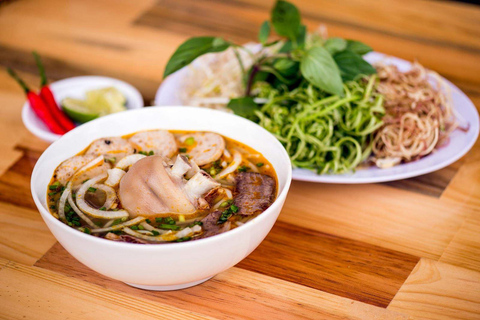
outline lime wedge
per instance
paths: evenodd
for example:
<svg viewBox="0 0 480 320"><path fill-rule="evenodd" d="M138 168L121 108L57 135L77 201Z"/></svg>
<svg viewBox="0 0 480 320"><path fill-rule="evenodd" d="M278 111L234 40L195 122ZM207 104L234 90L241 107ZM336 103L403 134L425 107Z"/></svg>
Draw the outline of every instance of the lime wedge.
<svg viewBox="0 0 480 320"><path fill-rule="evenodd" d="M85 101L77 99L70 98L66 98L61 101L62 108L67 115L74 121L81 123L85 123L98 117L99 113L91 110L87 105Z"/></svg>
<svg viewBox="0 0 480 320"><path fill-rule="evenodd" d="M98 112L100 115L104 115L117 112L126 110L125 103L126 103L126 99L120 91L113 87L110 87L101 89L88 91L86 94L86 102L89 107L92 111Z"/></svg>

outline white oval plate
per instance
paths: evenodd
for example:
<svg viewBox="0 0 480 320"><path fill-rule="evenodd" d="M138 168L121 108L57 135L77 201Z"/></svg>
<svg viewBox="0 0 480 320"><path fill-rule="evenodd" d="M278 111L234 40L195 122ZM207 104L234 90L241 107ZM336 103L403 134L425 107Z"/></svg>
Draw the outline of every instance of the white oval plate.
<svg viewBox="0 0 480 320"><path fill-rule="evenodd" d="M142 108L144 104L142 96L136 88L126 82L112 78L100 76L78 76L57 81L51 83L50 86L58 105L64 98L68 97L80 99L84 99L86 91L108 87L116 87L126 97L127 101L126 105L127 109L135 109ZM22 120L27 129L33 134L45 141L49 142L53 142L59 139L62 135L52 133L42 121L35 114L27 101L24 105L22 111Z"/></svg>
<svg viewBox="0 0 480 320"><path fill-rule="evenodd" d="M326 174L320 175L305 169L293 169L293 180L328 183L351 184L373 183L391 181L409 178L429 173L445 167L458 160L469 151L474 144L479 134L479 115L474 105L465 94L448 80L444 79L451 89L451 94L457 118L462 126L469 126L467 133L457 129L450 136L450 142L445 146L436 150L429 155L417 161L403 164L387 169L381 169L373 166L364 169L360 169L350 174ZM188 75L188 68L184 68L170 76L162 83L156 94L155 105L159 106L172 105L181 105L181 101L175 93L182 89L182 82ZM374 52L366 54L365 59L371 63L383 61L387 64L396 64L400 70L405 71L411 68L411 63L405 60Z"/></svg>

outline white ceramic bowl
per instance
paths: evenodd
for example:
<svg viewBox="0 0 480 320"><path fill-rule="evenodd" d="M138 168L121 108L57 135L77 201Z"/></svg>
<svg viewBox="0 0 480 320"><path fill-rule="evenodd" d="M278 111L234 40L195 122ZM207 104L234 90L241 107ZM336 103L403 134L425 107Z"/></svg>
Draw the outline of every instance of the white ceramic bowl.
<svg viewBox="0 0 480 320"><path fill-rule="evenodd" d="M264 129L250 121L231 114L202 108L184 107L151 107L143 109L127 111L96 119L69 132L54 143L42 154L35 167L32 175L31 186L33 198L44 220L56 238L68 252L83 264L104 275L137 287L154 290L174 290L196 285L233 266L250 254L266 236L275 222L283 206L291 181L292 173L290 160L285 150L275 137ZM145 245L115 242L87 235L69 227L52 216L48 211L46 201L47 188L54 170L61 162L86 148L94 140L102 137L119 136L138 131L139 130L160 129L213 131L241 142L259 151L271 162L278 176L278 188L277 199L267 210L251 221L235 229L219 235L191 242L156 245Z"/></svg>
<svg viewBox="0 0 480 320"><path fill-rule="evenodd" d="M80 99L84 99L86 91L108 87L116 87L126 97L127 101L126 105L127 109L135 109L142 108L144 105L142 96L136 88L126 82L112 78L100 76L80 76L61 80L51 83L50 86L58 105L64 98L68 97ZM36 115L27 101L24 105L22 111L22 120L27 129L36 136L48 142L53 142L59 139L61 135L51 132L47 127Z"/></svg>

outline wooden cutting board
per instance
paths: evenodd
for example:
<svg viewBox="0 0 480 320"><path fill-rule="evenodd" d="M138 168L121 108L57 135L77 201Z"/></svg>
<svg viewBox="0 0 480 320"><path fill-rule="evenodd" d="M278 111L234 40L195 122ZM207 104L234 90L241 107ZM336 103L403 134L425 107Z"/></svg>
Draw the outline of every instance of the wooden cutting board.
<svg viewBox="0 0 480 320"><path fill-rule="evenodd" d="M133 288L98 274L79 263L55 241L37 211L30 194L30 176L36 161L47 145L26 132L21 122L20 110L24 100L21 90L7 77L5 66L15 67L29 83L39 83L30 50L37 49L44 57L47 71L52 80L78 75L98 74L116 77L131 83L141 90L148 105L161 81L164 65L176 46L189 36L215 34L240 42L255 40L259 26L267 16L273 1L167 0L140 0L28 1L0 1L0 306L0 319L209 319L480 319L480 147L478 142L467 156L445 169L417 178L384 184L364 185L332 185L294 182L278 221L268 236L252 254L234 267L195 287L173 292L152 292ZM479 106L480 98L480 8L470 5L449 2L348 0L340 2L295 0L302 12L305 22L311 31L323 22L331 35L362 40L379 51L411 60L416 59L453 81Z"/></svg>

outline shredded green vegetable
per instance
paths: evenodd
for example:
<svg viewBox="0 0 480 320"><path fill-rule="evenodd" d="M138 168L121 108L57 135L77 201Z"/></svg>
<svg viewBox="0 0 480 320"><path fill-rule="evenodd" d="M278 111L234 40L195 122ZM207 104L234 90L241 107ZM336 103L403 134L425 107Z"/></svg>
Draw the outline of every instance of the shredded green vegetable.
<svg viewBox="0 0 480 320"><path fill-rule="evenodd" d="M255 112L260 125L275 135L285 147L290 157L294 167L310 169L316 171L320 174L329 173L344 173L352 171L370 155L372 144L372 133L380 127L383 123L381 119L385 111L383 107L383 96L377 93L374 89L377 79L376 74L363 80L351 81L344 84L345 96L329 95L310 84L304 84L291 91L274 89L268 85L259 87L259 96L268 98L268 102L260 110Z"/></svg>

